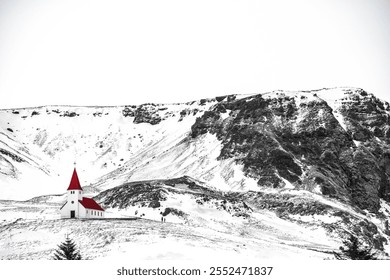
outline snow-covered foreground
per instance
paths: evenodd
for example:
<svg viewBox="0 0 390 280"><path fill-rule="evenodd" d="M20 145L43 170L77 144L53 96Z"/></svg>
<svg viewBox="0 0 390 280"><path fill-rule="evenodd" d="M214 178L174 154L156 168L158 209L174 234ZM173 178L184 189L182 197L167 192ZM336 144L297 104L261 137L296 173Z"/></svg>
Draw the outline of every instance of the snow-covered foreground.
<svg viewBox="0 0 390 280"><path fill-rule="evenodd" d="M363 230L375 240L386 236L386 221L373 214L358 211L341 202L308 192L288 189L257 192L223 192L209 188L188 177L166 180L154 180L129 183L100 193L95 199L105 207L107 220L94 220L60 219L60 208L66 198L64 195L41 196L28 201L0 201L0 259L50 259L58 244L62 242L68 233L76 242L86 259L113 258L141 260L184 260L247 259L251 260L260 258L275 259L333 259L332 252L337 250L349 233L358 230ZM383 200L381 211L384 217L389 216L390 206ZM383 254L389 250L387 239L383 241ZM165 223L160 222L162 217L166 219ZM380 258L386 258L382 253Z"/></svg>
<svg viewBox="0 0 390 280"><path fill-rule="evenodd" d="M240 223L223 221L200 226L155 221L146 219L126 220L115 219L97 220L62 220L58 218L58 204L40 204L28 202L1 201L0 206L0 259L50 259L58 244L62 242L67 234L75 240L81 251L83 258L88 259L111 258L122 258L138 260L195 260L236 259L273 258L278 259L289 258L311 258L320 259L333 258L331 251L336 249L339 245L336 241L329 238L321 228L314 230L305 226L279 219L276 215L268 211L258 212L256 219L244 220Z"/></svg>

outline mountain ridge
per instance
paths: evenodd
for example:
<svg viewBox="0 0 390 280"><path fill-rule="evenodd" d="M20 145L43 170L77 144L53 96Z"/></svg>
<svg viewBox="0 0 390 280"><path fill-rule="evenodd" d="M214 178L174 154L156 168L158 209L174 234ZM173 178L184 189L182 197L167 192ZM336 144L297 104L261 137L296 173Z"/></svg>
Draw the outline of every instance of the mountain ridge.
<svg viewBox="0 0 390 280"><path fill-rule="evenodd" d="M7 205L6 199L25 200L33 198L29 203L38 203L45 209L46 202L62 200L76 160L80 181L88 196L94 196L113 216L125 213L157 220L165 213L171 222L217 229L228 225L235 228L244 225L258 229L286 230L291 227L295 230L319 230L334 242L344 239L352 233L384 253L389 240L390 194L390 104L359 88L332 88L307 91L275 91L262 94L230 95L184 103L111 106L98 107L44 106L36 108L0 110L0 199ZM283 226L271 224L261 225L263 219L271 221L275 216ZM186 191L194 185L203 187L200 195ZM245 214L233 217L228 211L229 207ZM56 208L52 204L50 214Z"/></svg>
<svg viewBox="0 0 390 280"><path fill-rule="evenodd" d="M181 102L170 102L164 103L146 102L138 104L128 104L106 105L81 105L57 104L53 104L34 106L16 107L4 108L0 108L0 111L12 110L31 109L39 109L47 107L64 107L87 108L109 108L129 106L136 106L152 104L159 105L177 105L188 104L202 100L209 100L231 96L235 96L241 98L243 98L255 95L266 95L271 94L275 92L283 92L289 94L298 93L300 92L305 93L318 92L328 90L346 89L355 90L363 90L363 88L346 86L340 86L338 87L324 87L315 89L305 90L298 90L278 89L270 91L265 92L245 93L240 93L220 95L215 97L208 97ZM378 98L384 102L390 102L383 98Z"/></svg>
<svg viewBox="0 0 390 280"><path fill-rule="evenodd" d="M173 107L169 107L169 104L157 104L149 103L137 105L112 106L104 107L64 106L66 107L48 106L36 107L23 110L15 111L18 109L7 109L0 111L4 114L11 113L16 117L20 116L25 121L29 118L41 117L38 115L41 114L51 115L54 117L66 117L71 118L78 117L78 114L86 114L90 116L99 117L103 114L107 115L111 114L115 114L113 121L127 122L127 118L134 122L134 130L137 124L149 123L153 126L161 123L161 121L175 119L180 122L185 118L192 116L198 118L189 120L188 123L194 122L195 127L201 118L205 119L207 115L215 113L220 114L225 114L223 118L231 118L224 113L227 109L221 109L221 106L226 106L226 104L241 104L243 107L252 106L256 106L252 100L260 98L266 100L277 100L283 98L291 98L297 106L301 106L303 104L310 104L311 102L315 102L316 106L326 106L322 108L328 111L328 118L336 124L339 123L341 127L345 130L344 118L341 113L337 111L342 103L335 105L335 100L339 100L348 94L352 96L363 93L371 98L374 96L367 93L363 90L358 88L326 88L307 91L276 91L260 94L234 95L230 95L182 103L175 103L170 105ZM63 152L70 152L74 154L72 162L82 157L79 152L80 148L75 143L88 136L84 133L80 132L80 129L76 129L79 124L74 126L71 124L67 123L68 128L67 135L65 137L66 149L58 147L60 149L64 149ZM34 144L28 146L27 151L31 148L36 148L36 146L46 147L44 154L55 157L58 153L56 145L52 148L47 146L48 142L47 137L51 138L47 130L53 129L48 126L44 130L36 133L31 133L30 138ZM292 107L292 102L287 102L286 104L272 105L270 114L275 116L273 126L278 123L282 122L281 125L287 125L293 129L299 129L290 124L285 122L283 124L283 118L288 119L288 116L283 116L283 110L287 108L286 114ZM8 139L17 140L15 136L18 132L13 130L12 125L1 123L3 130L2 135L6 136ZM367 129L361 129L357 132L352 137L355 142L363 139L371 132L367 132ZM180 138L182 139L175 140L177 144L187 141L188 128L183 128ZM284 175L289 183L294 182L295 175L292 175L291 170L286 170ZM116 153L114 146L108 148L108 150L96 158L93 162L99 162L99 158L104 157L106 153ZM226 148L221 152L225 155L220 154L220 157L216 158L215 160L219 161L225 157L227 159L232 157L227 156L227 152ZM259 129L259 125L270 125L271 122L263 123L258 120L253 120L257 122L254 130ZM196 130L192 124L191 131L191 138L195 139L197 135ZM290 160L291 168L295 168L296 172L302 172L294 162ZM243 109L247 110L248 112L256 110L259 111L257 107L249 110L246 108L239 108L240 105L238 105L236 113ZM301 122L307 120L307 115L303 115L295 121ZM97 121L96 117L84 121L85 123L84 128L87 128L89 121ZM51 144L59 145L61 139L52 139ZM104 139L101 139L97 145L104 148ZM389 131L388 126L385 132L378 130L375 132L379 135ZM119 125L117 130L126 129L126 125ZM310 117L316 118L319 111L315 111ZM115 144L119 141L111 137L111 141ZM389 106L387 102L380 101L386 106L387 110ZM329 110L325 104L321 105L321 100L328 104ZM118 170L119 167L112 166L113 171ZM128 139L129 145L135 142L133 140ZM118 138L125 136L119 132ZM57 129L58 133L64 134L64 132ZM84 149L91 150L92 147L85 147ZM144 144L139 143L139 147L145 146ZM112 129L112 125L108 125L108 129ZM146 139L138 139L140 143ZM42 129L37 125L37 131ZM75 151L70 151L73 145ZM21 147L12 150L21 150ZM24 115L18 115L19 111ZM217 148L217 142L213 145ZM284 158L289 161L288 156ZM283 108L284 105L290 107ZM56 122L57 127L60 122ZM174 121L171 125L176 125ZM27 135L21 135L21 137L25 137ZM88 181L92 183L94 179ZM333 99L332 103L328 100ZM172 133L176 133L171 130L169 131ZM327 98L328 102L323 100ZM297 110L301 107L297 107L295 109ZM40 111L34 111L40 108ZM332 94L331 98L327 97ZM313 124L314 125L318 125L321 123ZM20 143L21 146L26 144ZM212 135L215 131L211 131ZM150 144L146 146L150 148ZM127 157L125 153L123 157ZM190 108L185 107L190 105ZM121 114L120 119L118 114ZM213 130L217 129L214 126ZM13 152L8 149L8 152ZM353 125L349 127L354 128ZM8 159L3 157L6 161ZM278 170L283 173L281 169ZM91 132L97 133L92 130ZM125 159L122 160L126 163ZM274 106L280 106L277 108ZM346 115L348 112L344 112ZM72 125L72 128L68 127ZM12 132L8 130L10 128ZM74 143L71 143L72 139ZM104 137L106 140L107 136ZM335 106L337 107L335 111Z"/></svg>

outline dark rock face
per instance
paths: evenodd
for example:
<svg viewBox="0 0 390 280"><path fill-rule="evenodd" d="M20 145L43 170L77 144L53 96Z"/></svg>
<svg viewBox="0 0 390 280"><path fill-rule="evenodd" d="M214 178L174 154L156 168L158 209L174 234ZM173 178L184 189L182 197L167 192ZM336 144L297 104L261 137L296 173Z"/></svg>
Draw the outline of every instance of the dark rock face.
<svg viewBox="0 0 390 280"><path fill-rule="evenodd" d="M134 106L129 107L125 107L122 112L123 116L126 117L134 117L135 115L135 110L136 106L132 105Z"/></svg>
<svg viewBox="0 0 390 280"><path fill-rule="evenodd" d="M145 104L138 106L126 106L122 111L122 115L125 117L134 117L134 118L133 122L137 124L140 123L148 123L154 125L159 123L162 121L162 117L160 116L159 111L163 110L165 108L159 108L159 106L151 103L149 104Z"/></svg>
<svg viewBox="0 0 390 280"><path fill-rule="evenodd" d="M214 106L200 117L192 127L191 134L192 139L208 132L216 135L223 145L219 159L234 158L238 163L243 164L246 175L258 179L258 186L283 187L287 181L296 187L314 191L320 190L322 194L333 197L363 209L376 212L380 208L379 197L390 201L389 177L390 173L390 138L389 105L360 90L346 90L336 111L324 100L312 93L288 95L281 92L268 95L258 95L237 100L225 99ZM343 117L347 128L346 130L334 115L337 113ZM364 141L357 146L353 140Z"/></svg>
<svg viewBox="0 0 390 280"><path fill-rule="evenodd" d="M157 124L161 122L161 118L156 107L152 104L144 104L146 105L142 105L137 108L134 114L135 118L134 119L134 123L149 123L153 125Z"/></svg>
<svg viewBox="0 0 390 280"><path fill-rule="evenodd" d="M62 115L59 116L64 117L73 117L78 116L80 115L74 112L64 111Z"/></svg>
<svg viewBox="0 0 390 280"><path fill-rule="evenodd" d="M360 89L355 91L350 90L346 92L346 97L341 100L342 103L339 110L343 115L345 120L349 125L348 127L352 134L354 140L361 141L371 140L374 137L384 138L389 141L390 121L388 111L389 113L389 103L380 100L371 94L369 94Z"/></svg>
<svg viewBox="0 0 390 280"><path fill-rule="evenodd" d="M389 133L390 128L389 111L389 103L380 100L371 94L365 92L364 90L359 89L354 91L347 90L338 110L342 115L347 126L347 130L354 140L362 142L353 150L352 157L348 158L355 164L345 163L352 170L351 181L356 185L355 189L359 192L355 192L354 199L365 206L368 210L370 207L378 197L390 201L390 193L388 164L388 160L390 145ZM365 198L358 194L365 191L369 195Z"/></svg>

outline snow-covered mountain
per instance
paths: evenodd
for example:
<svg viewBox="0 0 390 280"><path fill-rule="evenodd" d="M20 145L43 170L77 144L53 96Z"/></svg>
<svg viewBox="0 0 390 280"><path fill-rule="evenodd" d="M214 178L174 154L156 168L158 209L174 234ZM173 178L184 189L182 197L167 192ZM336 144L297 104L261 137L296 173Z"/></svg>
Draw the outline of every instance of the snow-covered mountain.
<svg viewBox="0 0 390 280"><path fill-rule="evenodd" d="M157 220L165 214L170 222L211 228L215 231L229 223L232 228L239 224L254 228L262 223L268 232L285 231L296 237L298 233L313 230L322 230L330 240L321 250L331 252L349 232L361 236L364 242L386 251L389 235L390 167L390 105L361 89L353 88L335 88L301 92L278 91L243 96L231 95L180 104L146 104L138 106L92 107L49 106L43 107L0 110L0 199L26 200L38 196L36 203L64 199L46 195L63 194L69 182L75 160L80 179L85 190L106 207L112 217L133 216ZM284 226L264 223L274 214ZM317 245L308 250L320 250Z"/></svg>
<svg viewBox="0 0 390 280"><path fill-rule="evenodd" d="M242 188L247 180L240 172L240 167L229 161L217 161L220 145L215 136L209 135L195 141L188 141L192 126L198 117L224 98L216 98L181 104L146 104L138 106L104 107L78 107L52 106L36 108L0 110L0 160L1 164L0 179L1 184L0 199L27 199L37 195L63 193L75 161L84 185L94 184L100 190L111 188L128 181L162 178L171 178L187 175L207 181L224 189ZM230 169L237 170L237 176L226 181L224 171L214 176L209 172L215 168L224 169L226 174ZM33 177L36 185L39 177L40 187L32 188L30 184Z"/></svg>

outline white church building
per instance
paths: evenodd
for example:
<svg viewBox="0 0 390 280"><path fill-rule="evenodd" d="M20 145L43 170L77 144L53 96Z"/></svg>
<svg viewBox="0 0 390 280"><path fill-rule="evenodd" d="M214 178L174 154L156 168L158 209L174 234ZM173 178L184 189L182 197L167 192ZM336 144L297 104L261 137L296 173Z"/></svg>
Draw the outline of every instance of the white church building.
<svg viewBox="0 0 390 280"><path fill-rule="evenodd" d="M67 200L65 204L60 208L61 214L61 218L104 218L104 209L96 202L91 198L83 197L83 190L81 187L75 167L70 184L67 190Z"/></svg>

